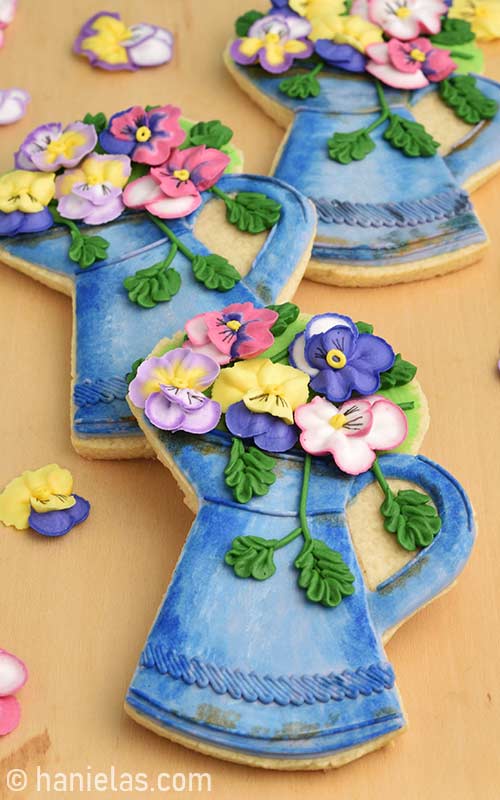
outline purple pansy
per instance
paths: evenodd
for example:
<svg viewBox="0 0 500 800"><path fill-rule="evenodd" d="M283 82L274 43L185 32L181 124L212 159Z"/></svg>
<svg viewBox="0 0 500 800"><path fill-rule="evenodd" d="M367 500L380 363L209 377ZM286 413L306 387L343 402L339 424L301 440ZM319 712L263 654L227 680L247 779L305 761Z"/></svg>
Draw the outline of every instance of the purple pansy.
<svg viewBox="0 0 500 800"><path fill-rule="evenodd" d="M354 322L348 317L336 314L322 314L312 318L303 333L298 334L289 348L290 363L311 376L310 387L317 393L325 396L333 403L343 402L350 398L354 391L362 395L371 395L380 388L380 374L392 367L395 359L394 351L385 340L372 334L359 332Z"/></svg>
<svg viewBox="0 0 500 800"><path fill-rule="evenodd" d="M90 505L88 501L81 497L74 494L75 504L71 507L67 509L50 511L42 513L32 509L29 518L29 525L33 530L42 535L49 537L57 537L65 535L75 526L86 520L90 511Z"/></svg>
<svg viewBox="0 0 500 800"><path fill-rule="evenodd" d="M315 42L315 48L317 55L321 57L325 63L332 67L355 73L360 73L364 72L367 60L362 53L350 45L344 44L337 44L327 39L320 39Z"/></svg>
<svg viewBox="0 0 500 800"><path fill-rule="evenodd" d="M18 169L54 172L63 167L70 168L75 166L89 153L94 149L97 142L97 135L93 125L77 121L63 128L60 123L52 123L38 127L27 136L15 154L15 165Z"/></svg>
<svg viewBox="0 0 500 800"><path fill-rule="evenodd" d="M184 141L186 134L179 125L180 109L174 106L166 105L148 111L140 106L131 107L112 116L109 121L108 126L99 136L100 145L107 153L127 155L135 162L147 164L151 166L158 166L167 161L173 150Z"/></svg>
<svg viewBox="0 0 500 800"><path fill-rule="evenodd" d="M25 213L18 210L8 213L0 212L0 236L14 236L19 234L36 233L48 230L53 224L53 218L47 207L37 213Z"/></svg>
<svg viewBox="0 0 500 800"><path fill-rule="evenodd" d="M243 401L239 401L228 408L225 415L225 423L232 435L245 439L252 439L258 448L271 452L286 452L295 445L298 439L299 432L297 426L288 424L282 419L267 413L258 414L249 410Z"/></svg>
<svg viewBox="0 0 500 800"><path fill-rule="evenodd" d="M261 67L268 72L278 74L285 72L292 66L294 59L305 59L310 57L314 50L313 44L306 39L311 31L311 25L309 21L302 17L296 15L290 16L277 13L273 13L256 21L250 28L247 35L234 41L231 46L230 53L235 62L242 65L250 65L259 62Z"/></svg>

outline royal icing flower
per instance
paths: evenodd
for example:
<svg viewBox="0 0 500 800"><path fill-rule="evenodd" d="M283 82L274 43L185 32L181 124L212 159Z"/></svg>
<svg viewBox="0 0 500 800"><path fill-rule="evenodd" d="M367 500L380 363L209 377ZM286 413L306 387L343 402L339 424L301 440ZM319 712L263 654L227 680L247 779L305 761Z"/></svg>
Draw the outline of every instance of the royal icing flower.
<svg viewBox="0 0 500 800"><path fill-rule="evenodd" d="M86 519L89 513L90 505L86 500L73 493L73 479L69 470L61 468L56 464L50 464L36 470L29 470L11 481L0 495L0 521L5 525L15 527L18 531L30 528L43 535L50 536L62 536L73 527Z"/></svg>
<svg viewBox="0 0 500 800"><path fill-rule="evenodd" d="M420 33L431 34L437 34L441 29L441 19L448 11L447 4L442 0L368 0L368 14L370 21L382 28L387 36L402 40L409 40L417 38Z"/></svg>
<svg viewBox="0 0 500 800"><path fill-rule="evenodd" d="M180 109L170 105L166 105L147 111L140 106L134 106L117 113L110 118L107 128L101 132L99 139L101 146L107 153L127 155L135 162L156 166L163 164L169 157L174 149L184 141L186 134L179 125Z"/></svg>
<svg viewBox="0 0 500 800"><path fill-rule="evenodd" d="M360 73L365 71L366 59L362 53L357 49L347 44L338 44L328 39L318 39L315 44L315 51L325 63L332 67L344 70L349 72Z"/></svg>
<svg viewBox="0 0 500 800"><path fill-rule="evenodd" d="M25 115L27 105L31 99L29 93L21 89L13 88L12 89L0 90L0 125L6 125L14 123L21 119Z"/></svg>
<svg viewBox="0 0 500 800"><path fill-rule="evenodd" d="M58 200L58 212L67 219L83 220L86 224L99 225L117 218L125 208L122 197L122 191L131 173L131 163L128 156L91 154L75 169L67 170L56 179L56 196Z"/></svg>
<svg viewBox="0 0 500 800"><path fill-rule="evenodd" d="M408 428L406 415L401 408L383 397L372 396L361 399L356 398L337 406L322 397L315 397L311 402L296 409L295 414L295 421L301 430L300 441L302 448L312 455L322 455L331 454L337 466L344 472L354 475L358 475L370 469L376 459L376 451L391 449L401 444L406 437Z"/></svg>
<svg viewBox="0 0 500 800"><path fill-rule="evenodd" d="M500 3L496 0L454 0L451 6L449 13L450 18L456 18L463 19L470 23L473 31L479 41L491 41L500 37Z"/></svg>
<svg viewBox="0 0 500 800"><path fill-rule="evenodd" d="M250 302L232 304L219 311L198 314L186 324L185 328L188 338L184 346L211 356L218 364L226 364L235 359L247 359L261 354L273 344L274 340L271 329L279 317L278 313L270 309L256 307Z"/></svg>
<svg viewBox="0 0 500 800"><path fill-rule="evenodd" d="M4 41L4 35L3 31L10 25L14 18L17 4L17 0L0 0L0 49L3 45Z"/></svg>
<svg viewBox="0 0 500 800"><path fill-rule="evenodd" d="M450 51L433 47L431 42L426 38L420 37L412 41L402 42L396 39L392 39L387 43L369 46L367 53L370 59L365 70L384 83L395 88L413 90L425 87L431 82L439 82L445 79L457 68L455 62L451 59Z"/></svg>
<svg viewBox="0 0 500 800"><path fill-rule="evenodd" d="M290 0L289 5L290 9L309 21L311 28L309 37L313 42L320 38L331 38L332 31L337 28L339 17L345 13L345 0Z"/></svg>
<svg viewBox="0 0 500 800"><path fill-rule="evenodd" d="M94 149L97 143L97 135L93 125L77 121L64 128L60 123L54 123L40 126L30 133L21 145L15 156L15 166L20 169L53 172L62 167L70 168L75 166L89 153Z"/></svg>
<svg viewBox="0 0 500 800"><path fill-rule="evenodd" d="M6 735L14 730L18 726L21 714L19 702L14 696L25 684L28 678L28 671L23 661L5 650L0 649L0 736Z"/></svg>
<svg viewBox="0 0 500 800"><path fill-rule="evenodd" d="M82 27L73 47L75 53L86 56L93 66L108 70L136 70L141 67L149 67L161 65L171 60L173 49L173 36L171 32L163 28L151 24L124 25L118 13L100 12L91 17Z"/></svg>
<svg viewBox="0 0 500 800"><path fill-rule="evenodd" d="M181 348L177 348L160 357L147 358L139 367L136 376L129 385L129 397L134 405L144 410L146 416L155 427L173 432L182 431L197 434L204 434L216 428L222 412L219 403L207 397L203 392L210 387L219 374L219 365L208 356Z"/></svg>
<svg viewBox="0 0 500 800"><path fill-rule="evenodd" d="M309 377L302 372L287 365L276 364L269 360L256 358L248 361L241 361L222 370L212 389L212 396L220 405L225 415L226 426L233 435L243 438L252 438L259 448L275 452L283 452L293 447L298 437L297 429L293 424L293 411L307 400Z"/></svg>
<svg viewBox="0 0 500 800"><path fill-rule="evenodd" d="M257 20L250 28L247 36L237 39L232 43L230 53L235 62L244 65L251 65L258 61L263 69L272 73L280 73L285 72L292 66L294 59L304 59L312 55L313 45L305 39L311 31L311 26L308 21L298 16L284 15L276 13Z"/></svg>
<svg viewBox="0 0 500 800"><path fill-rule="evenodd" d="M369 333L360 333L352 320L346 316L334 314L322 314L312 318L307 325L304 332L297 335L289 348L289 355L291 364L311 377L310 386L317 393L326 396L331 402L343 402L349 399L353 391L363 395L373 394L380 387L380 374L392 367L395 359L394 351L384 339Z"/></svg>
<svg viewBox="0 0 500 800"><path fill-rule="evenodd" d="M47 207L54 196L55 190L55 174L35 172L23 170L15 170L0 177L0 236L10 236L22 233L38 232L46 230L52 226L54 220Z"/></svg>
<svg viewBox="0 0 500 800"><path fill-rule="evenodd" d="M126 206L135 209L145 209L158 218L179 218L191 213L202 203L201 192L211 187L219 180L230 161L229 156L214 148L207 148L204 144L183 150L176 150L162 166L152 169L150 174L131 182L125 189L124 200Z"/></svg>

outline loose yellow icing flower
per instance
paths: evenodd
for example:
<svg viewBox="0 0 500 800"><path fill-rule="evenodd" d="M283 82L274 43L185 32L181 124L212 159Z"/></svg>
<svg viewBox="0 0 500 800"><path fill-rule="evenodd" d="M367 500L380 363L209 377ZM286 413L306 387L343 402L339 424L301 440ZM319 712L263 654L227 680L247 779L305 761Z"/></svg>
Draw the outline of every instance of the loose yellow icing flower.
<svg viewBox="0 0 500 800"><path fill-rule="evenodd" d="M96 34L83 39L80 44L80 49L92 52L101 61L111 65L118 65L128 63L128 58L127 51L124 45L132 36L130 29L119 19L114 18L113 16L104 15L98 17L92 21L92 27Z"/></svg>
<svg viewBox="0 0 500 800"><path fill-rule="evenodd" d="M468 21L471 25L473 31L478 39L484 41L491 41L500 37L500 4L499 0L454 0L449 13L449 18L459 18Z"/></svg>
<svg viewBox="0 0 500 800"><path fill-rule="evenodd" d="M73 479L69 470L61 468L56 464L50 464L36 470L29 470L11 481L0 495L0 522L6 525L14 527L19 530L24 530L28 528L31 509L38 512L58 511L74 507L76 500L72 495Z"/></svg>
<svg viewBox="0 0 500 800"><path fill-rule="evenodd" d="M55 174L20 170L15 170L0 177L0 211L6 213L17 211L31 214L42 211L54 197L55 191Z"/></svg>
<svg viewBox="0 0 500 800"><path fill-rule="evenodd" d="M212 399L220 404L223 412L235 403L243 401L247 409L255 413L267 413L284 420L289 424L293 424L293 410L307 401L309 376L296 368L274 363L269 359L258 358L236 363L234 366L223 369L212 387Z"/></svg>

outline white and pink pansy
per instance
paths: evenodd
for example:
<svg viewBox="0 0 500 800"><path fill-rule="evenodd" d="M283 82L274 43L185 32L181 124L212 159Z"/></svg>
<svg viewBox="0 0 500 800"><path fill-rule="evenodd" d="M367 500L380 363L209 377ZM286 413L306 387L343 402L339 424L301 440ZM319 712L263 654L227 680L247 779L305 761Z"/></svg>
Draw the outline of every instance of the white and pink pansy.
<svg viewBox="0 0 500 800"><path fill-rule="evenodd" d="M371 469L376 457L376 451L393 449L403 442L409 430L406 415L400 407L382 396L374 395L369 397L354 398L338 406L321 397L315 397L310 403L301 406L295 410L295 422L301 430L300 442L304 450L310 454L318 456L330 454L341 471L356 476Z"/></svg>
<svg viewBox="0 0 500 800"><path fill-rule="evenodd" d="M388 42L372 45L367 48L367 53L369 60L365 70L385 84L394 88L412 90L423 88L431 82L439 82L445 79L456 70L457 66L451 57L450 51L434 47L426 37L419 37L406 43L393 38Z"/></svg>
<svg viewBox="0 0 500 800"><path fill-rule="evenodd" d="M21 714L20 705L14 694L22 688L28 679L28 672L24 663L18 658L12 654L4 650L0 649L0 736L6 735L14 730L18 726Z"/></svg>
<svg viewBox="0 0 500 800"><path fill-rule="evenodd" d="M366 3L362 1L356 3L356 14L362 14L367 11L369 20L383 29L384 33L389 36L401 40L409 40L418 37L420 33L435 35L441 30L441 19L448 11L448 6L444 0L370 0Z"/></svg>

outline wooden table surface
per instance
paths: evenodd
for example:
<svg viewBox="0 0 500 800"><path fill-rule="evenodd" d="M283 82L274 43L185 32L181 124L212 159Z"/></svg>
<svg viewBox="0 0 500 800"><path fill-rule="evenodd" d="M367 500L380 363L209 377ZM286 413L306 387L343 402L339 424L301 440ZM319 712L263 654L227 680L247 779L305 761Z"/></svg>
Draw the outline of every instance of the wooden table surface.
<svg viewBox="0 0 500 800"><path fill-rule="evenodd" d="M123 697L192 519L172 478L157 461L91 462L79 458L71 449L69 431L71 304L67 298L0 266L1 390L2 406L0 486L27 468L55 461L73 470L77 491L92 501L93 511L87 523L62 540L51 541L11 529L0 529L0 646L25 658L32 677L20 694L24 719L15 733L0 740L0 797L14 797L3 784L10 768L76 771L148 773L210 772L216 800L302 799L369 800L497 799L500 794L500 611L500 525L498 509L500 478L500 377L496 367L500 346L500 175L473 195L475 205L493 243L482 263L446 277L415 284L368 290L339 289L303 282L295 298L306 312L336 310L370 322L416 364L430 404L432 423L422 450L454 473L468 489L477 513L480 535L474 553L456 588L406 623L388 645L411 728L390 746L336 771L294 774L252 770L206 757L165 741L132 722L122 711ZM148 20L175 31L177 52L171 65L134 74L107 74L70 55L71 44L80 23L101 8L96 0L23 0L0 57L0 85L29 89L33 99L25 120L0 130L0 171L11 167L11 154L33 126L48 121L72 121L88 110L112 113L134 103L175 103L192 119L220 118L235 130L235 140L245 153L247 171L267 173L283 132L238 89L222 67L221 53L235 17L249 8L248 0L114 0L109 9L120 10L129 22ZM500 43L487 48L488 74L500 80ZM142 797L141 793L73 793L87 797ZM74 795L36 792L32 786L16 796L26 798Z"/></svg>

